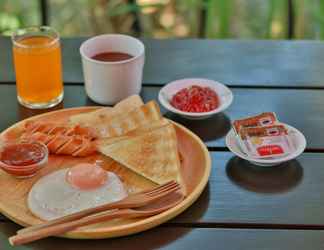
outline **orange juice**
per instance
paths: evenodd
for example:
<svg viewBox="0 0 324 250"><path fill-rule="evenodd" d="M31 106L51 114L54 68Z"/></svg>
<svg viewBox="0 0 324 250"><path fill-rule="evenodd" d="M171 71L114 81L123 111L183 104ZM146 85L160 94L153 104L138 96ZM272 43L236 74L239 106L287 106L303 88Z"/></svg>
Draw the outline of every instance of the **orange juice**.
<svg viewBox="0 0 324 250"><path fill-rule="evenodd" d="M48 107L53 106L62 100L63 94L62 74L61 63L61 52L59 39L46 36L36 35L34 36L22 37L14 42L13 51L16 76L18 100L24 105L30 107Z"/></svg>

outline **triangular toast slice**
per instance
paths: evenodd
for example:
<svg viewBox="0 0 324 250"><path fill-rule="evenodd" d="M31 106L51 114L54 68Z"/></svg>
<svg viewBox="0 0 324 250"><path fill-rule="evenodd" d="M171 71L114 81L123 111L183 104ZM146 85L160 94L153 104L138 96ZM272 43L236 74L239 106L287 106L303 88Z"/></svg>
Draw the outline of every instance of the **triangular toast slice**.
<svg viewBox="0 0 324 250"><path fill-rule="evenodd" d="M106 113L108 115L104 118L100 117L102 118L95 119L92 121L85 124L83 124L94 129L99 138L112 137L116 136L120 136L128 132L146 124L153 122L162 118L158 105L153 101L151 101L139 107L135 108L128 112L118 112L113 115ZM115 108L111 109L114 110Z"/></svg>
<svg viewBox="0 0 324 250"><path fill-rule="evenodd" d="M172 124L168 122L168 124L143 134L131 136L126 136L126 138L116 141L112 144L103 146L99 146L99 151L105 155L111 158L137 173L158 184L162 184L170 180L174 180L184 187L180 169L180 162L178 153L176 133Z"/></svg>
<svg viewBox="0 0 324 250"><path fill-rule="evenodd" d="M129 139L133 136L136 136L141 135L145 133L147 133L166 125L170 124L170 121L164 118L157 120L150 123L145 124L142 126L138 127L135 129L130 131L123 135L114 137L107 137L97 140L96 144L100 147L108 146L109 145L125 139Z"/></svg>
<svg viewBox="0 0 324 250"><path fill-rule="evenodd" d="M140 96L136 95L132 95L116 104L113 108L109 107L100 108L100 109L91 112L83 113L71 116L69 119L69 124L74 125L78 124L82 126L88 126L92 127L98 124L104 123L108 123L110 119L118 115L130 112L130 111L143 105L144 104Z"/></svg>
<svg viewBox="0 0 324 250"><path fill-rule="evenodd" d="M135 129L145 125L145 124L149 124L162 118L159 108L155 101L151 101L127 113L122 114L115 116L106 123L97 124L95 128L99 133L101 138L110 137L120 136L125 134Z"/></svg>

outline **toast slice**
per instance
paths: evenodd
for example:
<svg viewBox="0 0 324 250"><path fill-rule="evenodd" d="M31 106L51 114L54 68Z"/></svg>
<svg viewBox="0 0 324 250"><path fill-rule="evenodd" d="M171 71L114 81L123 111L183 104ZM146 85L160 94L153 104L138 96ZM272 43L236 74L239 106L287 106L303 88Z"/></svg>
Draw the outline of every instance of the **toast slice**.
<svg viewBox="0 0 324 250"><path fill-rule="evenodd" d="M133 136L135 136L142 135L142 134L150 132L154 130L162 127L169 124L171 122L164 118L161 119L157 120L150 123L145 124L142 126L138 127L135 129L130 131L123 135L114 137L107 137L100 139L96 142L99 147L104 147L117 142L125 139L129 139Z"/></svg>
<svg viewBox="0 0 324 250"><path fill-rule="evenodd" d="M78 124L85 126L90 127L94 129L99 138L104 138L109 137L120 136L128 132L146 124L153 122L162 118L158 105L154 101L150 101L150 102L135 108L130 109L127 105L118 106L108 110L104 108L106 110L100 110L88 113L88 115L91 115L81 122L80 122L79 118L81 117L70 117L70 121L76 122L76 118L78 119ZM123 106L127 108L119 108ZM136 100L136 105L139 104ZM125 111L130 110L129 113Z"/></svg>
<svg viewBox="0 0 324 250"><path fill-rule="evenodd" d="M155 101L151 101L127 113L120 114L115 116L106 123L96 124L95 128L99 133L101 138L119 136L124 135L129 132L135 129L158 120L162 118L159 108Z"/></svg>
<svg viewBox="0 0 324 250"><path fill-rule="evenodd" d="M92 127L102 123L108 123L110 119L111 119L118 115L130 112L130 111L143 105L144 104L140 96L137 95L133 95L129 97L116 104L113 108L109 107L100 108L100 109L90 112L74 115L69 118L69 123L72 125L76 125L78 124L82 126L87 126Z"/></svg>
<svg viewBox="0 0 324 250"><path fill-rule="evenodd" d="M173 180L177 181L183 188L184 186L180 169L180 162L178 153L176 133L172 124L169 122L167 124L147 132L143 134L126 136L122 139L118 140L111 144L107 145L99 145L98 149L103 154L111 158L137 173L158 184L162 184L168 181Z"/></svg>

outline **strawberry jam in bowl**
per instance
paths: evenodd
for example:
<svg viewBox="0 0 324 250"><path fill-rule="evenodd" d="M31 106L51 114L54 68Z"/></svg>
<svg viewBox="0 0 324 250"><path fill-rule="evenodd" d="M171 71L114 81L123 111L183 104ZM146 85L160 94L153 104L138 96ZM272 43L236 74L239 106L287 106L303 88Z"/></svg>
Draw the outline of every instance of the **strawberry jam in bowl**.
<svg viewBox="0 0 324 250"><path fill-rule="evenodd" d="M223 111L233 102L233 94L225 85L215 81L206 79L190 78L192 79L182 79L171 82L162 88L159 93L159 102L169 111L177 114L189 119L204 119Z"/></svg>
<svg viewBox="0 0 324 250"><path fill-rule="evenodd" d="M47 164L48 160L48 150L45 144L38 142L17 142L13 143L12 142L8 143L5 143L1 146L0 151L0 168L9 174L14 176L18 178L24 178L33 176L43 167Z"/></svg>
<svg viewBox="0 0 324 250"><path fill-rule="evenodd" d="M189 112L197 112L195 113L203 112L207 112L211 111L215 109L219 106L219 98L215 91L208 87L203 87L196 85L191 86L180 90L171 98L170 104L174 107L182 111Z"/></svg>

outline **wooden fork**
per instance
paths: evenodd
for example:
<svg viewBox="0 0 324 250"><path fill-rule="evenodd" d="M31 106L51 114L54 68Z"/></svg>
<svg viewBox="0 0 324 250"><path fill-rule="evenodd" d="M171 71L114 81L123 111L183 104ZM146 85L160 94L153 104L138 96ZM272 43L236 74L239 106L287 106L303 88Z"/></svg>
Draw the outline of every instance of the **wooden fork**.
<svg viewBox="0 0 324 250"><path fill-rule="evenodd" d="M89 215L96 213L114 209L131 208L141 207L144 206L180 189L180 185L174 181L171 181L150 190L146 190L138 193L132 194L121 200L116 202L110 203L95 207L91 208L62 217L52 220L36 225L28 227L22 229L17 231L18 234L29 232L54 225L56 225L67 222L76 220Z"/></svg>
<svg viewBox="0 0 324 250"><path fill-rule="evenodd" d="M112 219L121 218L135 218L152 216L163 212L177 205L183 200L184 196L182 193L173 193L171 197L167 197L157 204L155 203L151 203L145 206L138 208L132 208L134 209L127 208L118 210L108 211L84 217L80 219L46 227L23 233L18 234L9 238L10 245L19 245L32 242L41 239L51 236L59 235L67 232L79 227L97 223L105 221Z"/></svg>

